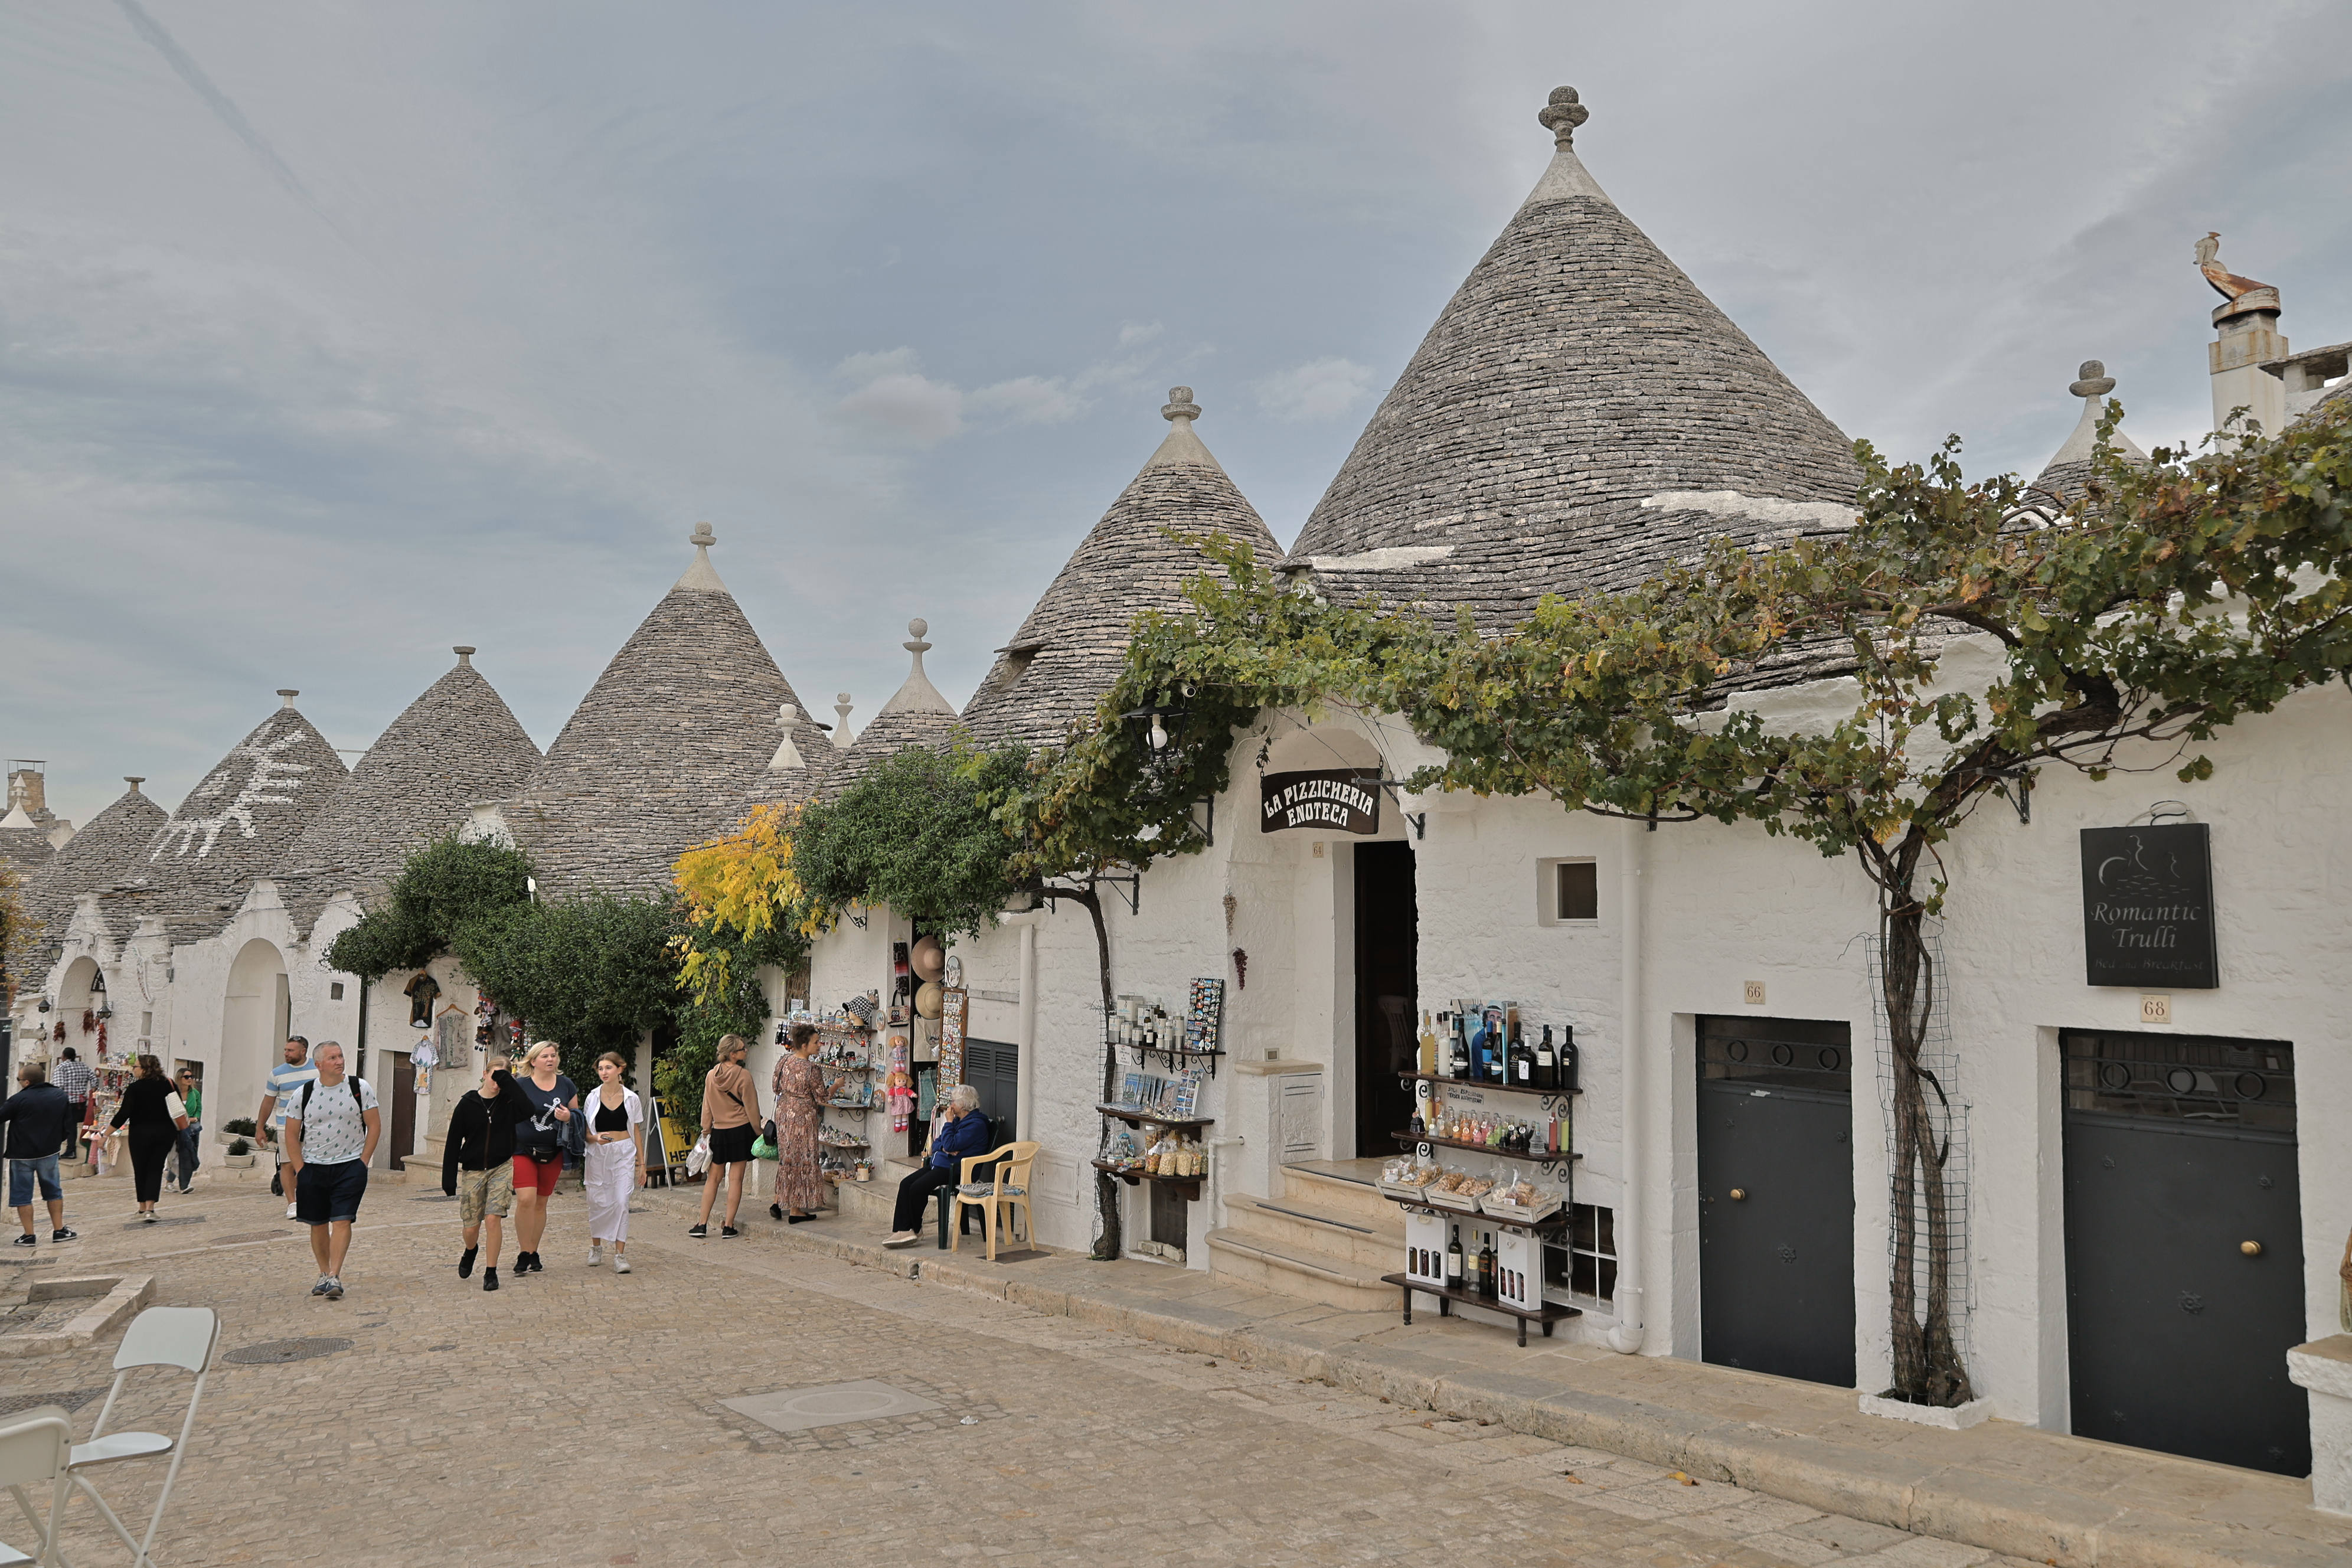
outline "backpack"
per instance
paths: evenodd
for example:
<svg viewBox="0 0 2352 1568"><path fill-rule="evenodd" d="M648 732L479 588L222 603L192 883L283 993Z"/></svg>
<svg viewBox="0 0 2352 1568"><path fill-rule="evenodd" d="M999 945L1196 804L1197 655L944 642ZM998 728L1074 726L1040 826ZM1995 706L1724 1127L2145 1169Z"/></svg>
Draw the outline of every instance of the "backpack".
<svg viewBox="0 0 2352 1568"><path fill-rule="evenodd" d="M361 1117L363 1130L365 1107L362 1092L367 1089L363 1079L354 1074L347 1076L345 1080ZM299 1116L305 1125L309 1124L308 1111L313 1091L319 1085L315 1077L304 1084L298 1111Z"/></svg>

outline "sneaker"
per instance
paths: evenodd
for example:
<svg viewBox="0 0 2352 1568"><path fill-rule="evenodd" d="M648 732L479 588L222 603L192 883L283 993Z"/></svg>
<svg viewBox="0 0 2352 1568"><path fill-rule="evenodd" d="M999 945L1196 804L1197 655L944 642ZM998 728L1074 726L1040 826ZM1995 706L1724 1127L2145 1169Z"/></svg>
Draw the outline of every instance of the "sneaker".
<svg viewBox="0 0 2352 1568"><path fill-rule="evenodd" d="M328 1292L331 1278L321 1273L310 1292L313 1297L324 1297Z"/></svg>
<svg viewBox="0 0 2352 1568"><path fill-rule="evenodd" d="M603 1252L600 1245L592 1245L588 1257L588 1266L593 1268L600 1266L603 1261Z"/></svg>
<svg viewBox="0 0 2352 1568"><path fill-rule="evenodd" d="M709 1234L707 1223L699 1223L689 1228L688 1234L691 1238L699 1239L708 1238Z"/></svg>
<svg viewBox="0 0 2352 1568"><path fill-rule="evenodd" d="M478 1250L478 1247L467 1247L463 1250L457 1270L461 1279L470 1278Z"/></svg>
<svg viewBox="0 0 2352 1568"><path fill-rule="evenodd" d="M298 1217L297 1211L297 1205L290 1202L287 1205L285 1216L288 1220L292 1220Z"/></svg>
<svg viewBox="0 0 2352 1568"><path fill-rule="evenodd" d="M781 1204L772 1204L768 1208L772 1220L783 1220L786 1216Z"/></svg>
<svg viewBox="0 0 2352 1568"><path fill-rule="evenodd" d="M723 1239L739 1237L741 1233L735 1226L723 1226L720 1233Z"/></svg>
<svg viewBox="0 0 2352 1568"><path fill-rule="evenodd" d="M344 1293L344 1289L339 1278L330 1278L325 1280L323 1293L328 1300L341 1300Z"/></svg>
<svg viewBox="0 0 2352 1568"><path fill-rule="evenodd" d="M38 1245L35 1233L26 1230L15 1239L14 1246L30 1247Z"/></svg>
<svg viewBox="0 0 2352 1568"><path fill-rule="evenodd" d="M915 1245L920 1238L920 1233L913 1231L894 1233L884 1239L883 1245L887 1247L898 1248Z"/></svg>
<svg viewBox="0 0 2352 1568"><path fill-rule="evenodd" d="M529 1266L531 1272L536 1273L544 1271L544 1265L539 1251L533 1250L529 1256Z"/></svg>
<svg viewBox="0 0 2352 1568"><path fill-rule="evenodd" d="M153 1224L158 1222L158 1214L152 1209L143 1212L141 1217L145 1223Z"/></svg>
<svg viewBox="0 0 2352 1568"><path fill-rule="evenodd" d="M488 1266L484 1271L484 1281L482 1289L486 1291L495 1291L500 1288L496 1266Z"/></svg>
<svg viewBox="0 0 2352 1568"><path fill-rule="evenodd" d="M61 1227L53 1231L51 1239L53 1243L61 1243L79 1239L78 1233L68 1227Z"/></svg>
<svg viewBox="0 0 2352 1568"><path fill-rule="evenodd" d="M627 1274L632 1272L632 1268L625 1256L617 1255L614 1258L612 1268L614 1274Z"/></svg>

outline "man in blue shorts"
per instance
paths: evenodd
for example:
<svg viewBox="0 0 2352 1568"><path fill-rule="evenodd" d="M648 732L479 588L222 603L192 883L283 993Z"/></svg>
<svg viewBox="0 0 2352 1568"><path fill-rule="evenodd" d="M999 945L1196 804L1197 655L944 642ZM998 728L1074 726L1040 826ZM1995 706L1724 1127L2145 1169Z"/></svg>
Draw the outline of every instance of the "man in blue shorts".
<svg viewBox="0 0 2352 1568"><path fill-rule="evenodd" d="M18 1068L19 1091L0 1104L0 1124L5 1124L5 1154L8 1166L9 1202L24 1228L13 1245L23 1248L37 1246L32 1207L37 1184L52 1219L52 1241L59 1243L77 1239L76 1233L65 1226L58 1151L72 1139L80 1116L65 1092L47 1082L44 1065L29 1060Z"/></svg>
<svg viewBox="0 0 2352 1568"><path fill-rule="evenodd" d="M311 1247L321 1272L311 1294L339 1300L344 1292L340 1276L368 1176L368 1163L380 1136L381 1120L374 1093L361 1079L345 1075L343 1049L337 1042L320 1042L313 1056L319 1076L302 1089L288 1109L285 1130L289 1166L294 1174L298 1218L310 1227Z"/></svg>

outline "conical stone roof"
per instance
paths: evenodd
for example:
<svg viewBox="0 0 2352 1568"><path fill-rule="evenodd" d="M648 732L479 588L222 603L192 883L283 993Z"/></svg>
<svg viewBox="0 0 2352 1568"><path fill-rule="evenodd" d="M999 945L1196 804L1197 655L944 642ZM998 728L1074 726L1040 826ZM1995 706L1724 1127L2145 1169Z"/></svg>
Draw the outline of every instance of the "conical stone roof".
<svg viewBox="0 0 2352 1568"><path fill-rule="evenodd" d="M695 533L696 561L610 661L504 817L532 861L542 892L576 893L595 888L624 896L656 894L668 887L677 855L732 825L727 814L769 762L775 745L774 718L781 703L799 701L750 623L708 561L712 532L704 525Z"/></svg>
<svg viewBox="0 0 2352 1568"><path fill-rule="evenodd" d="M830 769L821 786L823 794L838 795L884 761L912 746L944 752L952 747L963 727L952 704L929 682L921 658L933 645L926 640L928 623L919 618L908 622L909 639L902 644L913 660L908 677Z"/></svg>
<svg viewBox="0 0 2352 1568"><path fill-rule="evenodd" d="M44 826L28 819L21 824L0 820L0 864L21 878L28 877L49 861L56 852Z"/></svg>
<svg viewBox="0 0 2352 1568"><path fill-rule="evenodd" d="M778 742L766 767L753 780L730 811L727 824L739 823L756 807L771 805L801 805L816 795L844 753L833 744L828 732L793 703L786 703L771 722Z"/></svg>
<svg viewBox="0 0 2352 1568"><path fill-rule="evenodd" d="M1324 590L1473 607L1488 625L1518 619L1546 593L1571 595L1630 587L1716 536L1751 541L1843 526L1859 480L1847 439L1601 191L1570 145L1588 110L1563 87L1538 118L1556 137L1551 165L1447 306L1367 426L1292 548L1291 565L1313 570Z"/></svg>
<svg viewBox="0 0 2352 1568"><path fill-rule="evenodd" d="M191 791L130 868L127 914L158 916L173 942L199 940L218 931L241 903L252 880L270 875L285 853L349 778L335 750L292 704L296 691L283 690L283 705L245 738Z"/></svg>
<svg viewBox="0 0 2352 1568"><path fill-rule="evenodd" d="M524 785L541 758L537 749L495 689L471 664L472 647L456 647L458 662L423 693L382 733L354 768L349 782L288 850L273 876L300 932L308 931L329 898L346 889L372 900L398 871L408 854L437 837L451 835L468 821L473 803L507 799Z"/></svg>
<svg viewBox="0 0 2352 1568"><path fill-rule="evenodd" d="M2115 380L2105 374L2102 362L2084 361L2069 391L2083 400L2083 411L2074 430L2029 488L2028 503L2053 516L2079 498L2086 482L2093 477L2099 423L2105 416ZM2128 462L2147 463L2147 454L2118 428L2112 437L2112 447Z"/></svg>
<svg viewBox="0 0 2352 1568"><path fill-rule="evenodd" d="M36 937L37 972L53 963L72 917L76 900L85 892L104 892L132 874L167 820L166 814L139 789L143 778L131 777L125 793L89 821L67 845L26 879L22 897L26 915L41 928Z"/></svg>
<svg viewBox="0 0 2352 1568"><path fill-rule="evenodd" d="M1182 585L1212 565L1197 551L1167 536L1163 528L1196 537L1220 533L1252 546L1261 563L1277 562L1283 553L1268 529L1192 429L1201 411L1187 387L1174 387L1162 415L1172 426L1159 447L1080 543L1031 612L964 709L963 722L980 743L1058 744L1090 719L1097 700L1118 679L1135 618L1145 611L1182 609Z"/></svg>

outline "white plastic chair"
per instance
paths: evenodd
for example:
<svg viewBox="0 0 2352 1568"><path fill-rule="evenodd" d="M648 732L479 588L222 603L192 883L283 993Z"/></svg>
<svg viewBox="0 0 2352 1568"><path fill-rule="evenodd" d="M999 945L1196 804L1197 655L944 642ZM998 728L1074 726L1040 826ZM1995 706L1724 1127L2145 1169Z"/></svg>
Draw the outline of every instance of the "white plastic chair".
<svg viewBox="0 0 2352 1568"><path fill-rule="evenodd" d="M88 1442L72 1446L68 1474L75 1489L87 1493L117 1535L134 1552L134 1568L152 1568L149 1553L176 1478L220 1336L219 1319L212 1310L201 1308L151 1308L140 1313L125 1334L113 1363L117 1373ZM178 1438L150 1432L107 1433L106 1426L115 1404L131 1372L147 1367L173 1367L194 1373L195 1380ZM83 1474L98 1466L169 1453L173 1456L144 1541L136 1541Z"/></svg>
<svg viewBox="0 0 2352 1568"><path fill-rule="evenodd" d="M0 1542L0 1567L57 1562L57 1531L69 1490L68 1465L71 1447L71 1425L68 1414L62 1406L43 1405L0 1421L0 1487L5 1487L39 1536L40 1549L37 1558ZM34 1509L26 1488L45 1483L50 1489L47 1525Z"/></svg>

